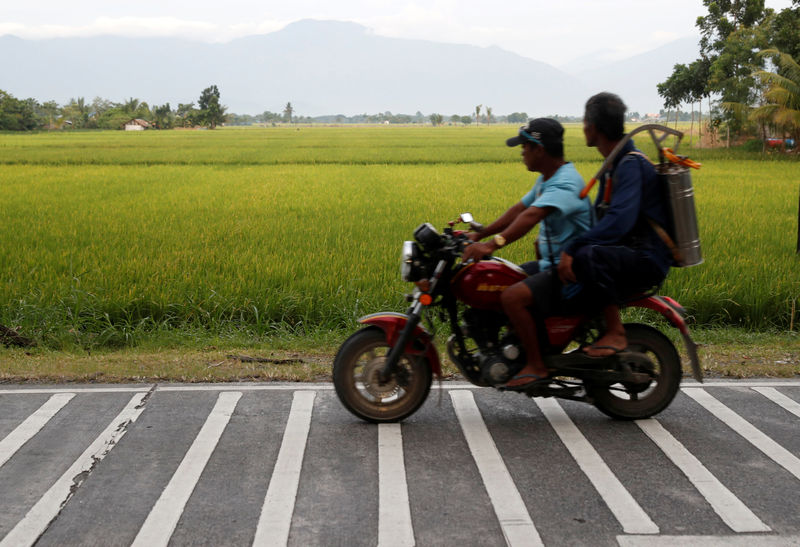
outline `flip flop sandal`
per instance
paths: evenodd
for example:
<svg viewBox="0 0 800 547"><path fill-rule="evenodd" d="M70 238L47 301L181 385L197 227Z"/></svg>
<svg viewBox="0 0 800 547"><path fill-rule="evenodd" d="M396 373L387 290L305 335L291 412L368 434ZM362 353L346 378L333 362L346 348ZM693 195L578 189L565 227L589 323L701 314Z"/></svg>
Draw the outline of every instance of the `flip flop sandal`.
<svg viewBox="0 0 800 547"><path fill-rule="evenodd" d="M549 375L525 374L523 375L515 376L507 383L501 387L508 390L523 390L528 388L538 383L549 379ZM531 378L531 381L525 382L519 384L509 385L516 380L521 380L527 378Z"/></svg>
<svg viewBox="0 0 800 547"><path fill-rule="evenodd" d="M587 357L599 359L614 356L612 355L618 354L625 351L627 348L619 348L614 346L602 345L591 345L583 348L583 352ZM614 353L607 355L589 355L586 349L597 350L612 350Z"/></svg>

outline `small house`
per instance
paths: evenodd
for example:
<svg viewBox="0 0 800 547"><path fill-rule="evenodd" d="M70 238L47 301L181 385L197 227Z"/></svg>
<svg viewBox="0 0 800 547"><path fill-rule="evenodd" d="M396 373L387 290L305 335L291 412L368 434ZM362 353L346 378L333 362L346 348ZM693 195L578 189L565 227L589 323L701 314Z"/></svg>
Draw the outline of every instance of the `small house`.
<svg viewBox="0 0 800 547"><path fill-rule="evenodd" d="M127 131L141 131L150 128L151 124L145 120L141 119L133 119L125 124L124 129Z"/></svg>

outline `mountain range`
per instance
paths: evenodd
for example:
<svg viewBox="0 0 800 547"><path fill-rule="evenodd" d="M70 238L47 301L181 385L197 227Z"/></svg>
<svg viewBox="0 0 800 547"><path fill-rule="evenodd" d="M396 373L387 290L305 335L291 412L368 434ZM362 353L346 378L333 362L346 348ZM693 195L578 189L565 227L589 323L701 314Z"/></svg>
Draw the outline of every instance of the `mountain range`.
<svg viewBox="0 0 800 547"><path fill-rule="evenodd" d="M614 63L603 60L604 51L590 52L579 60L561 68L495 47L482 47L377 36L365 27L351 22L302 20L275 32L214 44L175 38L129 38L112 36L26 40L11 36L0 37L0 88L19 98L33 97L40 101L54 100L62 105L75 96L90 100L97 96L118 102L134 97L152 104L196 102L203 88L215 83L229 112L255 114L268 110L280 112L289 101L298 115L408 113L470 114L478 104L491 107L496 115L522 111L532 116L581 114L586 99L596 91L609 90L620 94L631 111L657 112L661 104L655 86L670 74L675 63L688 63L698 56L697 38L686 38Z"/></svg>

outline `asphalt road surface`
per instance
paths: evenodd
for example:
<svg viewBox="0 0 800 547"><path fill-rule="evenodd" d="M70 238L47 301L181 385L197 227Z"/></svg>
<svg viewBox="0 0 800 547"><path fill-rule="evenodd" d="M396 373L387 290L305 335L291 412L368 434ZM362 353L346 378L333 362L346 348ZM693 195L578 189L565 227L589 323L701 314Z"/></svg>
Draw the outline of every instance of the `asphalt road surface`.
<svg viewBox="0 0 800 547"><path fill-rule="evenodd" d="M686 382L670 408L653 419L620 423L581 403L541 399L450 383L434 389L424 407L402 424L371 425L356 419L341 406L330 384L254 384L0 387L0 546L53 545L278 545L369 546L444 545L473 546L532 545L800 545L800 381L709 381L702 385Z"/></svg>

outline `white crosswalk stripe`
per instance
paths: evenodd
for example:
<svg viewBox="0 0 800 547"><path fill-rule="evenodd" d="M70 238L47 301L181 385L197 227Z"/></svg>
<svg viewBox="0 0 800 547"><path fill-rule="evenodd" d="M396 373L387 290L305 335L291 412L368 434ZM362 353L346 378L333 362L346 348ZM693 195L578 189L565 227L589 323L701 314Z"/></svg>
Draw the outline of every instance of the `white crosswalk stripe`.
<svg viewBox="0 0 800 547"><path fill-rule="evenodd" d="M211 455L231 417L242 394L241 392L224 392L219 395L217 402L181 463L146 519L132 545L136 547L151 547L167 545L184 508Z"/></svg>
<svg viewBox="0 0 800 547"><path fill-rule="evenodd" d="M105 456L126 432L129 425L136 421L143 409L141 405L147 393L141 393L133 396L125 407L108 426L28 512L25 516L0 542L0 547L23 546L33 545L71 496L76 478L82 473L88 471L105 457Z"/></svg>
<svg viewBox="0 0 800 547"><path fill-rule="evenodd" d="M508 545L512 547L524 545L542 545L540 536L493 440L492 439L477 407L472 393L468 391L451 391L450 395L458 418L499 521Z"/></svg>
<svg viewBox="0 0 800 547"><path fill-rule="evenodd" d="M553 432L572 458L568 464L588 478L586 486L616 521L605 541L615 541L620 545L717 545L755 542L767 545L797 544L800 520L785 535L786 523L773 524L763 505L748 506L748 493L724 483L732 480L705 463L708 453L693 453L678 438L685 439L686 430L671 431L678 423L668 416L636 421L635 435L653 442L642 448L666 457L663 461L688 480L683 489L693 488L696 501L707 504L707 515L717 514L721 522L708 536L697 535L703 529L690 529L686 536L660 535L651 500L642 499L641 490L630 486L631 477L617 476L593 445L583 420L573 421L565 407L553 399L534 399L545 420L536 415L539 425ZM497 421L486 421L475 399L488 392L459 385L447 391L478 479L476 499L488 500L489 508L475 508L475 512L490 510L508 546L559 544L550 523L532 519L536 506L527 506L510 470L521 468L506 465L506 457L495 442ZM309 526L307 512L294 520L308 443L314 438L312 426L318 394L329 402L334 397L327 385L317 389L307 385L288 393L290 386L275 386L290 408L282 437L278 438L280 429L271 429L276 438L266 441L278 450L265 492L259 491L263 504L252 529L252 545L290 545L294 526ZM233 419L248 397L264 402L265 385L253 390L214 386L216 402L208 415L197 417L204 422L176 469L163 483L141 526L126 540L95 538L96 542L167 545L185 516L214 452L225 445L224 436ZM161 397L183 397L193 386L167 386L146 391L139 389L97 390L106 397L132 397L121 411L69 467L30 507L18 513L24 517L4 529L0 518L0 547L35 544L49 533L51 524L64 518L60 513L82 486L120 440L136 423L152 394L162 392ZM373 480L378 493L377 524L372 533L372 546L414 546L416 521L430 509L423 505L412 511L420 492L409 487L416 478L407 474L412 453L403 445L415 426L412 420L403 424L381 424L374 430L376 445L368 447L377 459L377 477L360 477L365 482ZM786 432L800 426L800 403L796 402L799 384L750 385L751 390L737 392L759 400L777 416L783 409L794 416L759 422L780 428L786 448L743 416L696 384L683 389L685 409L696 401L708 414L691 419L720 420L730 429L730 441L741 436L761 451L764 464L772 459L800 481L800 460L796 444L786 443ZM56 415L90 396L91 389L45 390L51 397L18 424L6 422L3 429L12 431L0 440L0 472L19 468L17 459L27 457L29 443L49 434L48 422ZM685 527L660 523L669 535ZM522 492L535 498L538 483ZM25 390L3 390L7 395L20 396ZM792 398L775 387L794 389ZM371 431L367 425L356 422L360 432ZM718 535L722 523L732 535ZM328 406L322 407L345 413L338 405ZM725 384L710 389L725 390Z"/></svg>
<svg viewBox="0 0 800 547"><path fill-rule="evenodd" d="M0 441L0 467L2 467L13 455L19 449L45 426L48 421L74 397L74 393L59 393L53 395L36 411L32 414L8 435Z"/></svg>
<svg viewBox="0 0 800 547"><path fill-rule="evenodd" d="M610 470L606 464L556 401L552 399L535 399L537 404L575 460L589 479L619 522L626 533L637 534L657 534L659 529Z"/></svg>
<svg viewBox="0 0 800 547"><path fill-rule="evenodd" d="M379 547L403 547L415 545L410 511L400 424L379 424L379 448L379 524L378 543Z"/></svg>
<svg viewBox="0 0 800 547"><path fill-rule="evenodd" d="M753 387L752 389L766 397L786 410L798 417L800 417L800 404L792 399L781 393L774 388L768 387Z"/></svg>
<svg viewBox="0 0 800 547"><path fill-rule="evenodd" d="M253 544L257 546L287 545L306 444L310 427L315 395L313 391L296 391L293 401L277 460L262 509Z"/></svg>
<svg viewBox="0 0 800 547"><path fill-rule="evenodd" d="M685 390L688 395L737 433L774 461L783 467L800 480L800 459L795 456L768 436L762 432L715 398L703 389Z"/></svg>
<svg viewBox="0 0 800 547"><path fill-rule="evenodd" d="M654 418L644 420L637 420L637 424L647 435L684 474L705 498L715 511L734 532L766 532L771 530L758 517L711 474L706 467L679 442Z"/></svg>

